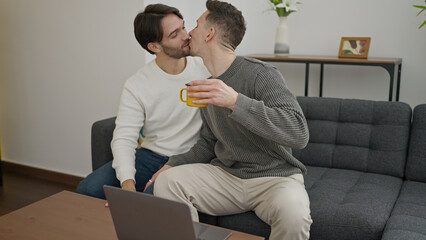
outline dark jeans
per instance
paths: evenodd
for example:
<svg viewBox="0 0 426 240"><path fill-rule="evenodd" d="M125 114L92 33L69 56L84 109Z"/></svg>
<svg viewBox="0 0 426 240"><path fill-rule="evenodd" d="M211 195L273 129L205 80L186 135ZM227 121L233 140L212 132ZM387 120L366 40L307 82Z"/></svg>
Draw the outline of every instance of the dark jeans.
<svg viewBox="0 0 426 240"><path fill-rule="evenodd" d="M120 183L116 176L115 169L112 168L112 160L90 174L84 179L80 182L78 186L76 191L78 193L95 197L105 199L105 197L103 189L103 185L108 185L113 186L120 187ZM147 149L141 148L136 151L135 169L136 167L135 181L136 179L136 191L143 191L148 180L168 161L168 157L162 156L155 153ZM144 192L153 194L153 184Z"/></svg>

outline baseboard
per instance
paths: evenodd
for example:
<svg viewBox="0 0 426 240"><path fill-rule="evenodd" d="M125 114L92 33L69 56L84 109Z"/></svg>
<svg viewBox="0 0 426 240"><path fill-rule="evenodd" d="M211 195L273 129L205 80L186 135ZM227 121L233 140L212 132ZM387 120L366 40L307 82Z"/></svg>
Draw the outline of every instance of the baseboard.
<svg viewBox="0 0 426 240"><path fill-rule="evenodd" d="M17 174L21 174L27 176L42 179L59 183L75 187L77 187L79 183L83 178L67 174L56 172L38 168L27 166L9 162L1 161L1 167L3 172L8 172Z"/></svg>

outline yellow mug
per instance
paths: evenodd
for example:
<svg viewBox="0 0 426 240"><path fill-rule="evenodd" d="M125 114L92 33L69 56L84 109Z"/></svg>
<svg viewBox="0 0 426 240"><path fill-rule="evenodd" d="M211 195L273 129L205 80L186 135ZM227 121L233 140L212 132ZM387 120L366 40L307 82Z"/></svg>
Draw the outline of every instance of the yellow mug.
<svg viewBox="0 0 426 240"><path fill-rule="evenodd" d="M182 88L184 89L181 89L180 94L180 98L182 102L186 102L187 105L193 107L205 107L209 105L207 104L196 104L191 101L196 100L201 99L199 98L195 98L186 96L186 100L183 99L182 95L183 91L186 91L186 88ZM198 92L196 91L189 91L192 93Z"/></svg>

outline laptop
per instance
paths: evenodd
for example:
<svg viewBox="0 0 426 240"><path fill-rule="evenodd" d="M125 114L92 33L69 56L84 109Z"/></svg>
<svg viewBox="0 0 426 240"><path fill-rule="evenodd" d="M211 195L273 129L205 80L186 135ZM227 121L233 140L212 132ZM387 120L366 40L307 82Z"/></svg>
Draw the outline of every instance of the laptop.
<svg viewBox="0 0 426 240"><path fill-rule="evenodd" d="M124 190L120 188L105 185L103 188L107 199L117 235L120 240L146 239L149 240L225 240L232 234L231 230L206 225L198 223L192 221L189 207L186 204L161 198L148 194Z"/></svg>

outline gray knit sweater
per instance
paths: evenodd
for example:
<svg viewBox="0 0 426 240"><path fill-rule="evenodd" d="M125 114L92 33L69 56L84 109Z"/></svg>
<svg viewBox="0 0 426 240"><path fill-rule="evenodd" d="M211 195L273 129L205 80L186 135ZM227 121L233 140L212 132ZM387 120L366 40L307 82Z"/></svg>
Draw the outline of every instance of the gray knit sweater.
<svg viewBox="0 0 426 240"><path fill-rule="evenodd" d="M302 163L292 156L291 148L304 148L308 141L309 135L306 120L296 99L287 87L281 74L274 66L255 60L242 57L237 57L225 73L218 77L225 83L239 93L234 111L213 105L201 109L203 124L198 142L186 153L170 157L167 164L171 166L194 163L211 163L242 179L277 176L285 177L297 173L306 173L306 168Z"/></svg>

